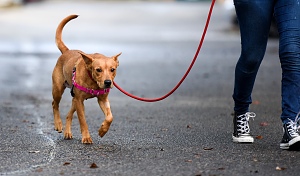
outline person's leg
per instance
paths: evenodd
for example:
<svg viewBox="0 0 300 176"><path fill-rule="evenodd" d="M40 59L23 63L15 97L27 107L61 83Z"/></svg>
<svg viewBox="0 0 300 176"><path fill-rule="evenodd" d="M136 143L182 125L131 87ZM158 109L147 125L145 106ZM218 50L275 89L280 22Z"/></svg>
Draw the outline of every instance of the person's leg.
<svg viewBox="0 0 300 176"><path fill-rule="evenodd" d="M236 66L235 71L235 78L233 98L235 103L234 111L238 114L243 114L249 111L249 106L252 102L251 95L256 76L260 65L265 53L269 32L271 22L273 15L273 1L253 0L249 1L239 0L234 0L236 12L240 28L241 42L241 54Z"/></svg>
<svg viewBox="0 0 300 176"><path fill-rule="evenodd" d="M282 113L281 117L284 124L290 120L294 120L296 116L300 110L300 5L298 0L279 0L276 5L274 14L276 19L280 38L279 54L282 68Z"/></svg>
<svg viewBox="0 0 300 176"><path fill-rule="evenodd" d="M274 11L274 15L276 19L280 38L279 49L279 54L282 70L282 110L281 119L284 125L284 129L286 132L281 143L280 147L283 149L298 148L300 151L300 137L297 132L297 124L298 118L296 119L300 110L300 7L299 0L278 0L275 6Z"/></svg>
<svg viewBox="0 0 300 176"><path fill-rule="evenodd" d="M269 0L268 1L260 0L252 0L248 1L242 0L234 0L235 7L238 20L240 28L241 40L241 54L236 66L235 71L235 77L233 97L234 101L234 109L235 113L233 121L234 126L233 139L234 142L253 142L254 138L250 136L250 130L248 122L250 117L254 117L256 115L253 113L249 113L249 106L252 102L251 95L258 70L265 53L269 32L271 21L273 16L274 2Z"/></svg>

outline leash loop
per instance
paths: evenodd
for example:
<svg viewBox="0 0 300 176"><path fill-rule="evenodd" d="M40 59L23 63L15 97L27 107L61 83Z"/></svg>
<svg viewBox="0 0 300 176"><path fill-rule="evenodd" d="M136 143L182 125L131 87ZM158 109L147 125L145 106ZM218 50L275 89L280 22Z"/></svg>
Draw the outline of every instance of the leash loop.
<svg viewBox="0 0 300 176"><path fill-rule="evenodd" d="M144 98L133 95L129 93L122 89L119 85L114 82L113 83L115 87L121 91L121 92L130 97L137 100L147 102L153 102L160 101L166 98L176 91L179 86L180 86L187 76L192 68L194 64L197 59L199 53L202 47L204 40L209 24L213 9L214 5L216 0L212 0L208 14L206 22L198 47L196 51L193 59L189 67L184 75L174 88L168 93L165 95L161 97L155 98Z"/></svg>

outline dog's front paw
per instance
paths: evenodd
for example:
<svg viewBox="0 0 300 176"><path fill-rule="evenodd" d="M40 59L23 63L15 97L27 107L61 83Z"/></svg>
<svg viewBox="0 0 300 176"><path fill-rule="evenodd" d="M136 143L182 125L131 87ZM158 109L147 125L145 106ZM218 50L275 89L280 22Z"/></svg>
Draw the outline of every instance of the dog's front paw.
<svg viewBox="0 0 300 176"><path fill-rule="evenodd" d="M91 137L83 137L82 139L82 143L85 144L92 144L93 143Z"/></svg>
<svg viewBox="0 0 300 176"><path fill-rule="evenodd" d="M98 132L99 132L99 136L102 137L108 132L110 125L111 124L108 124L104 122L103 122Z"/></svg>
<svg viewBox="0 0 300 176"><path fill-rule="evenodd" d="M74 138L72 136L72 133L70 132L65 132L64 135L64 139L68 139L67 140Z"/></svg>
<svg viewBox="0 0 300 176"><path fill-rule="evenodd" d="M62 121L58 121L60 122L55 122L55 126L54 129L59 133L61 133L63 128Z"/></svg>

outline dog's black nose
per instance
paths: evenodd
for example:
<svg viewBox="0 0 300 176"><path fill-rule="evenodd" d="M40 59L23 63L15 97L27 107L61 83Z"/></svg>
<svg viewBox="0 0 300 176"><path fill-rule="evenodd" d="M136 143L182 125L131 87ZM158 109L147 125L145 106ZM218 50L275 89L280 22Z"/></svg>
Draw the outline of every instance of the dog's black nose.
<svg viewBox="0 0 300 176"><path fill-rule="evenodd" d="M112 83L111 80L105 80L104 83L105 87L110 87Z"/></svg>

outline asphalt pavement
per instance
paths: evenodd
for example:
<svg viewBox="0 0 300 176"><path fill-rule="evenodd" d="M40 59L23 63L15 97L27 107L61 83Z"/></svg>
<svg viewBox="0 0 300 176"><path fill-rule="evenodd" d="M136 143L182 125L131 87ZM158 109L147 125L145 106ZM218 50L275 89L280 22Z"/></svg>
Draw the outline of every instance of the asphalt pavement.
<svg viewBox="0 0 300 176"><path fill-rule="evenodd" d="M258 115L255 119L250 121L251 130L256 140L253 144L235 144L231 142L233 102L232 97L234 69L240 50L239 32L230 24L232 12L219 3L216 4L206 38L197 61L187 78L178 90L165 100L153 103L146 103L131 99L115 88L109 94L114 120L108 133L102 139L97 134L104 117L95 99L87 100L85 104L87 122L94 143L90 145L82 145L79 125L76 114L73 121L73 140L63 140L63 134L54 131L52 108L51 77L52 70L60 54L55 45L54 38L56 27L63 18L70 14L80 14L78 18L66 25L62 38L70 49L79 49L87 53L99 52L110 57L122 51L118 73L115 80L120 86L129 92L142 97L158 97L165 94L174 87L184 74L193 57L203 30L210 3L209 1L192 2L162 1L78 1L45 1L14 7L0 9L0 141L0 175L148 175L186 175L190 176L213 175L299 175L300 152L280 150L279 145L282 135L280 116L281 110L280 94L281 72L278 56L278 39L270 39L265 57L258 74L253 93L253 104L250 109ZM70 92L66 90L60 106L63 123L71 103Z"/></svg>

